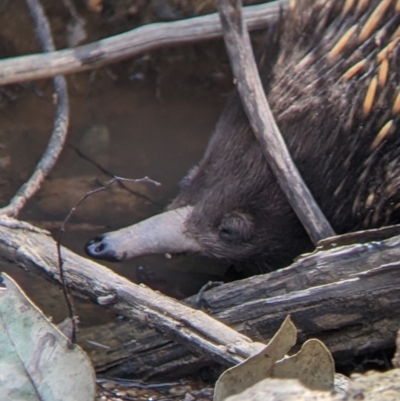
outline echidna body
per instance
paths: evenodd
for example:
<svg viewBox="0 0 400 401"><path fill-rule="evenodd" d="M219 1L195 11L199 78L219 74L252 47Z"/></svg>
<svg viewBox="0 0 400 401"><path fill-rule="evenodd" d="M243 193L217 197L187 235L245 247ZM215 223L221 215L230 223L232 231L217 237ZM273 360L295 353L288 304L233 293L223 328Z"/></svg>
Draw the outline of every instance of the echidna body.
<svg viewBox="0 0 400 401"><path fill-rule="evenodd" d="M335 231L340 233L400 223L400 0L293 0L278 27L279 36L265 46L266 54L261 54L259 66L266 93L276 120L293 158L305 181ZM285 198L264 158L250 127L236 91L231 97L214 131L202 161L183 179L181 191L166 212L133 226L98 237L90 241L86 249L92 257L117 260L153 253L195 252L241 264L252 270L264 271L284 266L299 254L312 248L306 233ZM274 61L268 55L272 45L278 49Z"/></svg>

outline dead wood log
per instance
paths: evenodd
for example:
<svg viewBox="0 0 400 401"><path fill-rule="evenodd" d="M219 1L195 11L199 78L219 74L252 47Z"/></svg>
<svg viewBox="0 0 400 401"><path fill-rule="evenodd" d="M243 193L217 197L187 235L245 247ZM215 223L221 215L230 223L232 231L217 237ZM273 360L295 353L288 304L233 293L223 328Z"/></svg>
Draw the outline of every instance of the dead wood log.
<svg viewBox="0 0 400 401"><path fill-rule="evenodd" d="M35 54L0 60L0 85L52 77L56 75L75 73L90 70L152 50L174 45L179 45L197 42L220 37L222 33L218 14L213 14L173 22L149 24L115 36L71 49L65 49L45 54ZM281 9L287 6L287 0L277 0L270 3L246 7L244 12L246 21L250 30L261 29L267 27L272 19L276 19Z"/></svg>
<svg viewBox="0 0 400 401"><path fill-rule="evenodd" d="M172 338L201 353L224 364L234 364L242 361L262 349L264 345L253 341L212 318L201 311L195 310L173 299L153 291L145 286L139 286L120 276L103 266L75 254L67 249L63 248L61 253L63 261L63 281L73 290L80 292L101 305L107 305L117 313L140 321L167 334ZM10 261L15 262L27 269L36 268L53 280L60 283L60 276L56 244L47 232L11 218L3 217L0 221L0 256Z"/></svg>
<svg viewBox="0 0 400 401"><path fill-rule="evenodd" d="M393 346L396 332L400 326L399 304L400 276L400 235L372 243L348 245L337 248L317 251L300 259L288 268L222 286L205 293L204 300L215 317L257 340L268 341L289 313L300 331L300 342L311 336L322 339L334 354L337 362L344 362L355 355ZM137 318L141 323L130 322L113 328L114 343L107 343L100 334L108 334L98 328L90 340L110 346L109 350L97 346L92 356L99 371L114 374L132 374L138 377L146 377L178 371L187 373L210 362L214 351L214 360L235 363L233 359L255 351L259 345L244 341L240 353L229 345L229 341L233 342L234 334L228 330L228 342L224 329L189 309L179 309L179 303L157 294L144 287L134 285L107 269L97 264L65 250L64 255L67 284L73 289L87 295L95 301L106 295L114 294L115 303L109 306L118 313ZM13 262L26 269L39 269L54 280L58 281L58 269L56 264L55 243L47 233L12 219L3 218L0 222L0 257ZM212 345L206 354L201 347L201 338L210 340ZM169 339L151 331L150 326L170 335ZM171 338L186 343L196 356L192 355L187 348L172 341ZM115 345L118 337L122 338L123 345ZM187 311L179 317L178 309ZM87 336L81 339L86 344ZM224 361L223 354L229 354Z"/></svg>
<svg viewBox="0 0 400 401"><path fill-rule="evenodd" d="M354 356L394 346L396 332L400 325L400 317L397 312L399 305L400 266L398 262L400 254L400 235L380 242L349 245L337 249L321 250L300 259L290 267L261 276L257 276L238 282L230 283L204 293L204 298L213 316L251 337L266 342L272 337L286 315L290 314L300 332L299 343L311 337L322 339L333 353L338 365L348 363ZM189 353L181 354L177 346L156 337L144 335L137 343L116 346L106 352L99 352L94 358L98 371L109 374L142 374L146 376L173 374L175 368L179 375L183 368L188 373L206 363L204 358L194 357L190 360ZM115 326L103 329L105 343L116 336ZM126 324L121 331L131 330L138 331L145 329L137 324ZM81 338L84 342L94 336L86 333ZM195 296L186 301L192 303ZM118 366L117 359L124 362ZM163 365L157 363L159 357ZM111 355L118 358L112 361ZM174 359L178 355L180 360Z"/></svg>

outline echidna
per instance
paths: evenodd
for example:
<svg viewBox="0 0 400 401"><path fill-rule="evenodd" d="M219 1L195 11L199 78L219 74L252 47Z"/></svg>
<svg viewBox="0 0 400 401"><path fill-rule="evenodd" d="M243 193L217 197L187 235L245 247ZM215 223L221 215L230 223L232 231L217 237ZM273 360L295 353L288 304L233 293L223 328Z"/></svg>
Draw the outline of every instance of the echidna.
<svg viewBox="0 0 400 401"><path fill-rule="evenodd" d="M382 226L400 222L400 0L294 0L278 25L279 38L264 45L267 50L273 44L278 50L273 63L261 54L259 65L266 93L276 120L295 162L321 209L337 233ZM251 130L236 91L231 97L216 127L203 158L182 181L181 192L165 212L128 228L105 234L90 241L86 248L88 254L96 258L120 260L146 254L195 252L241 264L250 269L256 267L264 271L286 265L297 255L312 248L308 237L278 185L264 158Z"/></svg>

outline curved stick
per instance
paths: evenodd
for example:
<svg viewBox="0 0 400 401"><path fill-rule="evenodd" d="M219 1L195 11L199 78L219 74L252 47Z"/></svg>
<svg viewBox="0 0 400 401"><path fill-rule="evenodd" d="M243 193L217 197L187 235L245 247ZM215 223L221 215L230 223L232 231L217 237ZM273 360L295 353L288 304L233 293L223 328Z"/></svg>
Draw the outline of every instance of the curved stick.
<svg viewBox="0 0 400 401"><path fill-rule="evenodd" d="M179 45L196 42L219 37L223 34L218 15L217 13L174 22L149 24L118 35L89 44L70 49L61 50L47 54L37 54L17 57L0 61L0 85L52 77L58 75L84 71L100 67L110 63L148 51L172 45ZM270 20L278 15L281 8L285 8L288 0L276 0L267 4L248 7L243 11L249 29L260 29L268 26Z"/></svg>
<svg viewBox="0 0 400 401"><path fill-rule="evenodd" d="M268 162L289 202L315 245L321 239L335 235L333 230L303 180L289 153L278 127L275 122L263 89L256 65L246 25L241 12L241 0L218 0L217 3L223 28L224 39L234 75L237 80L238 90L245 110L255 135Z"/></svg>
<svg viewBox="0 0 400 401"><path fill-rule="evenodd" d="M38 190L42 182L52 169L62 150L65 142L68 128L69 116L69 107L67 85L64 77L58 76L53 79L55 105L55 114L52 133L47 147L29 180L21 186L8 205L0 209L0 214L11 216L17 216L24 206L29 198L33 196ZM35 0L25 0L28 6L35 25L36 33L41 46L44 52L53 52L55 48L51 35L50 27L41 5Z"/></svg>

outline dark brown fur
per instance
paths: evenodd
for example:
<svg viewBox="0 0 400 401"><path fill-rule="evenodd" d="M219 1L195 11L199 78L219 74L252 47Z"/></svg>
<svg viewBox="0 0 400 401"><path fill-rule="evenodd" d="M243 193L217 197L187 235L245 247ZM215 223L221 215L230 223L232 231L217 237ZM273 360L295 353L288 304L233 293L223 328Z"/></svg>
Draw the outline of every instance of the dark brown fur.
<svg viewBox="0 0 400 401"><path fill-rule="evenodd" d="M269 45L261 56L260 68L271 107L291 153L304 179L335 231L339 233L400 223L400 146L399 113L392 110L399 91L400 46L397 42L387 58L388 76L384 83L379 71L382 66L377 60L378 53L392 41L391 37L399 26L400 12L394 0L390 2L375 26L371 25L370 17L385 1L369 1L367 8L357 10L357 2L348 10L344 10L344 1L333 0L327 1L298 0L294 10L288 12L283 21L282 33L278 43L278 58L271 68L266 67ZM297 255L312 248L307 236L276 182L251 131L236 92L229 101L219 121L203 158L184 180L182 191L172 204L170 209L189 204L195 207L186 225L187 232L198 240L206 255L244 263L250 268L255 267L262 271L286 265ZM336 56L333 50L348 29L357 23L354 33ZM373 78L380 79L370 107L364 102ZM368 22L373 29L371 34L364 40L360 40L360 33ZM352 76L349 69L362 60L366 60L364 67ZM376 136L388 121L390 128L380 143Z"/></svg>
<svg viewBox="0 0 400 401"><path fill-rule="evenodd" d="M343 233L360 229L373 228L400 222L400 27L400 0L297 0L282 18L260 55L259 65L265 90L275 117L295 162L309 188L336 232ZM286 266L299 254L312 249L310 240L279 187L251 130L238 95L233 93L219 121L202 160L183 181L182 191L170 206L171 211L130 227L95 238L88 243L86 250L93 257L117 260L157 252L197 252L243 265L248 271L257 272Z"/></svg>

